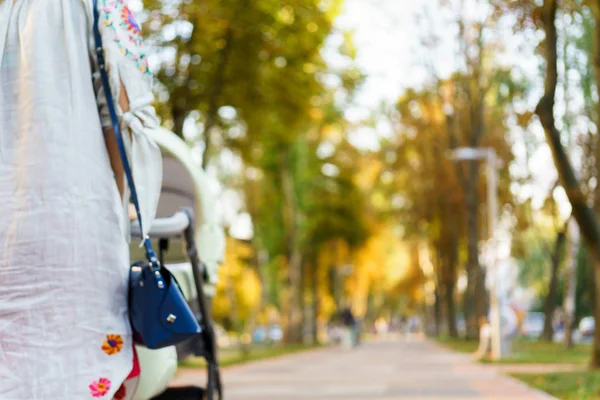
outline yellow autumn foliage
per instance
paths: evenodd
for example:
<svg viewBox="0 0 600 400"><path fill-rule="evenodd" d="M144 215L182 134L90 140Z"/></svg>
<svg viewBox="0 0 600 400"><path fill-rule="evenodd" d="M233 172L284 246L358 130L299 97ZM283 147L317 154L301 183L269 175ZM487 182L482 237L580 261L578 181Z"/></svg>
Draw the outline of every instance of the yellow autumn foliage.
<svg viewBox="0 0 600 400"><path fill-rule="evenodd" d="M385 292L391 292L405 281L412 284L408 285L412 291L413 272L416 266L411 257L411 249L409 245L398 237L390 226L383 226L369 239L363 247L353 254L354 273L347 281L346 292L350 294L353 309L357 315L362 316L366 313L369 290L376 283L383 283L377 287L382 287Z"/></svg>
<svg viewBox="0 0 600 400"><path fill-rule="evenodd" d="M396 298L403 296L413 300L421 297L423 278L419 265L412 255L413 248L409 242L402 241L394 232L392 226L382 226L360 249L353 252L343 241L335 241L322 248L317 258L318 266L317 271L319 306L319 321L324 322L329 321L336 311L336 304L330 289L329 267L344 268L352 264L351 273L345 277L343 290L352 307L354 314L363 318L366 312L369 293L374 289L385 292L384 296ZM232 238L228 238L225 262L219 271L219 282L213 308L214 317L216 321L228 320L243 328L253 315L259 324L271 323L283 317L274 306L268 305L259 311L262 291L261 284L255 271L248 261L253 257L253 250L249 244Z"/></svg>
<svg viewBox="0 0 600 400"><path fill-rule="evenodd" d="M227 238L227 250L224 263L219 270L219 281L213 307L213 314L216 322L228 318L244 324L255 309L259 306L261 294L261 286L257 274L247 262L252 256L253 251L250 245L241 241L231 238Z"/></svg>

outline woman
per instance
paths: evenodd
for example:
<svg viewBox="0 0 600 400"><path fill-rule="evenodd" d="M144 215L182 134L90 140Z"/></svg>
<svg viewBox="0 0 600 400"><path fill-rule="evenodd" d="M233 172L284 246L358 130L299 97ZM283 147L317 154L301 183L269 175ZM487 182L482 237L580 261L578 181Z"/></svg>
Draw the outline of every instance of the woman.
<svg viewBox="0 0 600 400"><path fill-rule="evenodd" d="M0 400L29 400L130 399L135 391L135 378L138 374L128 317L127 300L129 266L127 205L128 194L99 76L94 55L92 0L0 0ZM154 217L161 181L160 152L144 132L157 126L157 119L152 106L151 81L138 25L123 0L98 0L101 30L113 94L118 101L118 112L125 130L146 228Z"/></svg>

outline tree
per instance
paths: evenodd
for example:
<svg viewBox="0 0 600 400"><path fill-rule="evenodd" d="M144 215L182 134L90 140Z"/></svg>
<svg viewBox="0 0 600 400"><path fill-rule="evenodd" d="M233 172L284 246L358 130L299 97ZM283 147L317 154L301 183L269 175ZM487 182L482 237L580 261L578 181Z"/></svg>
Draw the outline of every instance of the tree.
<svg viewBox="0 0 600 400"><path fill-rule="evenodd" d="M556 296L557 297L559 273L559 269L566 240L566 226L565 229L560 230L556 236L556 239L551 257L551 276L545 301L544 308L544 314L545 314L543 331L540 339L552 343L554 334L553 322L554 312L557 302Z"/></svg>
<svg viewBox="0 0 600 400"><path fill-rule="evenodd" d="M391 215L397 215L403 225L412 228L406 232L408 237L427 241L436 254L434 258L436 277L436 321L441 325L442 313L446 315L446 323L450 335L456 335L456 325L455 286L459 271L458 267L461 244L469 240L464 237L469 227L462 223L469 211L463 207L466 187L461 184L462 168L447 156L453 148L469 141L472 109L470 100L463 90L465 80L470 79L462 73L455 73L450 79L440 81L419 91L410 88L399 100L397 106L399 120L395 121L396 135L383 149L383 159L390 151L394 155L387 171L394 177L387 184ZM482 141L483 146L494 147L506 164L512 159L511 145L506 139L508 111L506 106L518 92L519 88L505 70L490 71L488 93L483 118L490 127ZM511 196L508 188L510 181L508 174L502 173L500 184L500 198L502 203L511 203ZM485 193L485 186L479 176L475 178L478 197ZM477 301L482 304L480 312L487 313L483 293ZM477 242L486 235L479 225ZM465 307L471 306L471 296L465 299ZM449 114L448 105L453 110ZM479 224L484 224L477 218Z"/></svg>
<svg viewBox="0 0 600 400"><path fill-rule="evenodd" d="M460 147L503 147L502 143L510 141L507 127L508 119L517 114L513 108L514 101L522 97L525 87L521 79L517 79L509 67L503 66L503 39L496 31L497 24L500 19L486 1L467 2L463 0L440 1L443 10L452 16L452 24L458 31L454 71L444 88L444 109L451 150ZM482 238L491 237L488 230L481 231L485 226L480 217L482 198L480 170L481 160L467 160L454 165L463 196L462 200L465 211L466 256L467 287L464 299L468 336L475 339L478 335L477 321L479 317L487 315L487 294L485 288L485 274L479 259L479 243ZM511 178L506 175L501 178L507 181ZM479 10L473 14L473 7Z"/></svg>
<svg viewBox="0 0 600 400"><path fill-rule="evenodd" d="M568 225L567 234L568 241L567 246L567 253L566 270L567 274L565 286L566 286L564 304L565 326L565 347L570 348L574 347L573 334L573 325L575 321L577 286L577 271L579 244L580 246L579 235L579 230L575 221L571 220Z"/></svg>
<svg viewBox="0 0 600 400"><path fill-rule="evenodd" d="M556 126L554 112L555 97L558 78L557 65L557 31L555 23L558 5L556 0L544 0L541 12L545 39L543 45L546 64L546 71L544 93L536 108L536 113L540 119L553 155L554 161L562 184L566 192L573 209L573 216L577 220L582 235L594 256L597 264L594 269L594 280L596 287L600 287L600 240L600 224L594 211L587 203L574 169L568 157L566 150L561 142L561 136ZM600 331L596 331L594 339L594 348L591 365L595 367L600 367ZM600 307L596 306L596 319L599 320Z"/></svg>
<svg viewBox="0 0 600 400"><path fill-rule="evenodd" d="M288 0L283 3L270 0L251 1L241 0L188 2L178 1L149 0L145 3L150 14L146 25L153 33L154 44L162 50L163 55L159 73L159 97L165 119L181 137L186 125L197 126L202 147L202 167L219 163L219 150L226 146L239 159L252 177L246 182L238 177L230 178L247 200L254 227L256 254L268 254L268 266L258 265L259 277L268 279L282 295L276 301L286 312L286 336L289 341L300 341L302 319L304 247L304 220L313 217L306 214L301 198L304 175L313 173L304 160L308 146L312 152L318 143L307 137L317 130L323 113L330 107L341 107L331 101L329 91L344 90L350 94L362 77L352 65L341 70L331 70L322 57L322 51L341 3L337 0L325 5L317 0ZM337 49L343 56L352 57L351 37L346 34L344 43ZM329 75L336 75L341 82L337 88L329 88L324 82ZM257 264L264 264L256 257Z"/></svg>

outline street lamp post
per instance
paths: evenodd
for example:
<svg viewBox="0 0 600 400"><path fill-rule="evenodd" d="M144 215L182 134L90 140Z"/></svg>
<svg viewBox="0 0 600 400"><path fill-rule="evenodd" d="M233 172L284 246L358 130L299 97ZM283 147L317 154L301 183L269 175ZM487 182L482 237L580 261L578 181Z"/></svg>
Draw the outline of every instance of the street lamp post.
<svg viewBox="0 0 600 400"><path fill-rule="evenodd" d="M497 251L496 234L498 211L498 178L497 174L498 160L495 150L491 148L465 148L467 147L454 150L451 155L452 159L459 161L464 160L485 160L487 169L488 218L488 222L489 236L487 249L489 258L488 265L495 267L497 262ZM500 304L496 287L496 279L492 277L490 292L490 315L492 331L491 339L492 349L492 359L497 360L502 358L507 349L503 342L501 332L501 325Z"/></svg>

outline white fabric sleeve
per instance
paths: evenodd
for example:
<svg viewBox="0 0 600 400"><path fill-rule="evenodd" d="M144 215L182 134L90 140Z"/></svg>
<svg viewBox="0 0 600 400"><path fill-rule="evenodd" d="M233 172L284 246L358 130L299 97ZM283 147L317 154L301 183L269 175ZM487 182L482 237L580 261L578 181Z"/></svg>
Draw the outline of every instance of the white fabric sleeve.
<svg viewBox="0 0 600 400"><path fill-rule="evenodd" d="M148 134L148 130L153 130L159 127L159 121L152 103L154 99L152 91L152 77L148 68L148 62L139 26L124 0L98 0L99 28L102 38L110 85L132 170L143 221L143 234L147 234L155 217L162 183L162 160L159 148ZM106 103L106 99L95 57L95 45L92 32L90 32L92 55L95 67L93 77L101 121L103 128L108 128L112 125ZM121 93L122 84L129 102L129 112L123 112L118 103ZM124 204L125 210L129 201L129 197L125 195ZM126 219L128 213L124 212Z"/></svg>

